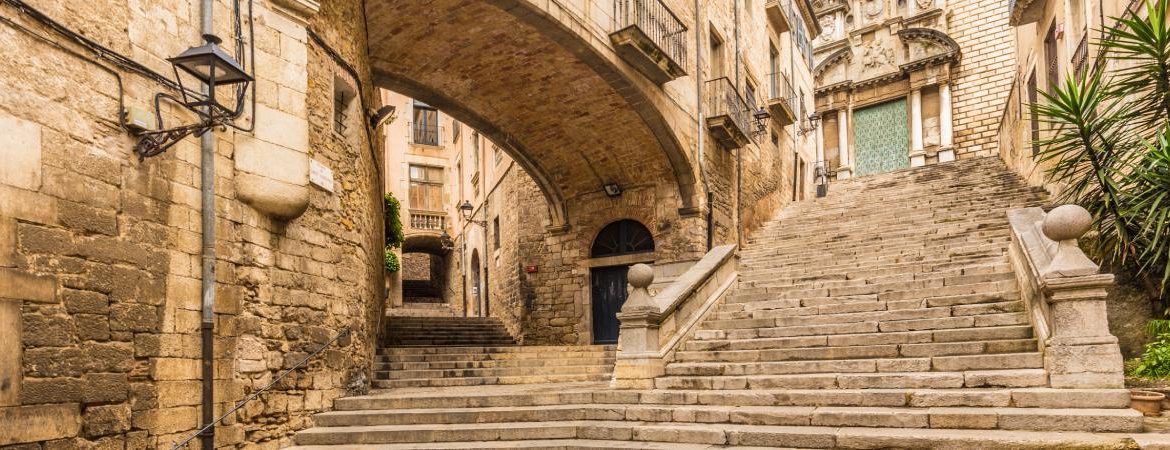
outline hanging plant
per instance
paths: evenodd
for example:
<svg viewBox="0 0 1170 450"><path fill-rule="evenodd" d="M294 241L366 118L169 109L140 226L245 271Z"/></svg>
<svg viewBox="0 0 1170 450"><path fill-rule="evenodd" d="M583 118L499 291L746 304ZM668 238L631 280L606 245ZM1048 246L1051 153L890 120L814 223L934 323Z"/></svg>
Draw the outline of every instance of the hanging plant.
<svg viewBox="0 0 1170 450"><path fill-rule="evenodd" d="M400 248L404 241L404 236L403 227L401 219L401 203L390 193L384 194L384 208L385 238L387 248Z"/></svg>
<svg viewBox="0 0 1170 450"><path fill-rule="evenodd" d="M391 248L387 247L384 251L384 266L387 272L392 273L397 273L400 269L400 262L398 258L396 253Z"/></svg>

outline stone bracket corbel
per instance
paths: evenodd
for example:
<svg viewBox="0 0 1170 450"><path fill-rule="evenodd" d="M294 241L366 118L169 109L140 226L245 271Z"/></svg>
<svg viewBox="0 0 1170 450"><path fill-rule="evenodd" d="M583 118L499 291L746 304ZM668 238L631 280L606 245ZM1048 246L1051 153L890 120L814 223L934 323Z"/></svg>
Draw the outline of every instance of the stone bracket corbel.
<svg viewBox="0 0 1170 450"><path fill-rule="evenodd" d="M320 7L319 1L313 0L270 0L274 10L279 12L289 18L305 24L319 11Z"/></svg>

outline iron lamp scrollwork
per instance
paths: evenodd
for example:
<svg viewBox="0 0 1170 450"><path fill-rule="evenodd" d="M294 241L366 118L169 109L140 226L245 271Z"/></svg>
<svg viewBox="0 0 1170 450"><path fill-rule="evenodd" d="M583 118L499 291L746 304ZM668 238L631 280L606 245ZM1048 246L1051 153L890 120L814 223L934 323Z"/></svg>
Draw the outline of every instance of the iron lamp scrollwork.
<svg viewBox="0 0 1170 450"><path fill-rule="evenodd" d="M203 36L205 44L190 48L178 55L167 60L172 64L180 93L179 97L164 93L155 94L154 107L159 129L138 132L140 139L134 149L140 160L161 154L187 136L200 136L218 126L226 126L243 113L243 98L250 84L254 79L239 62L220 47L221 38L208 34ZM163 98L169 100L196 114L200 118L198 123L164 128L160 102ZM218 88L235 87L234 106L224 105L217 97ZM204 94L185 86L184 78L193 78L206 87Z"/></svg>

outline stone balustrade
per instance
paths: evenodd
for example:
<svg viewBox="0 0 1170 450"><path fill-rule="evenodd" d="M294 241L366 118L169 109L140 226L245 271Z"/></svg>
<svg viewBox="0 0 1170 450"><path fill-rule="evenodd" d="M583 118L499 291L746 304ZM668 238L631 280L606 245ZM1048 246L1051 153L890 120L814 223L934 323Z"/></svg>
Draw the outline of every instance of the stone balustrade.
<svg viewBox="0 0 1170 450"><path fill-rule="evenodd" d="M665 363L685 336L690 333L712 306L725 294L738 278L738 268L735 244L715 247L676 280L656 295L651 295L648 288L654 281L654 269L644 264L636 264L629 269L628 281L632 289L618 316L620 323L619 347L612 385L617 388L641 389L653 387L653 379L664 374Z"/></svg>
<svg viewBox="0 0 1170 450"><path fill-rule="evenodd" d="M1113 284L1113 275L1099 273L1099 266L1089 259L1076 243L1091 227L1092 217L1083 207L1065 204L1046 213L1038 207L1010 210L1008 215L1012 230L1011 261L1019 282L1021 293L1030 314L1040 343L1044 346L1045 366L1051 386L1057 388L1120 388L1124 386L1122 359L1117 339L1109 332L1105 301L1108 287Z"/></svg>

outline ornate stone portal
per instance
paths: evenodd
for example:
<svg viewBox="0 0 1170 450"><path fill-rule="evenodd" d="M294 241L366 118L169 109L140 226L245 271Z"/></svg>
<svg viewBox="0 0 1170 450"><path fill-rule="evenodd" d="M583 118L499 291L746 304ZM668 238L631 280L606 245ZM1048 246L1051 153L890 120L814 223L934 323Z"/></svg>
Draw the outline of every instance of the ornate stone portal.
<svg viewBox="0 0 1170 450"><path fill-rule="evenodd" d="M821 112L823 118L818 138L825 159L820 164L836 171L838 179L954 160L955 156L951 89L952 67L960 61L960 46L947 34L950 13L943 0L820 0L813 3L824 32L815 47L816 110ZM901 101L906 112L897 117L886 113L895 100ZM866 120L854 121L855 111L867 108ZM892 137L878 141L858 142L872 135ZM856 161L880 161L880 164L856 167ZM879 116L874 108L884 108Z"/></svg>

